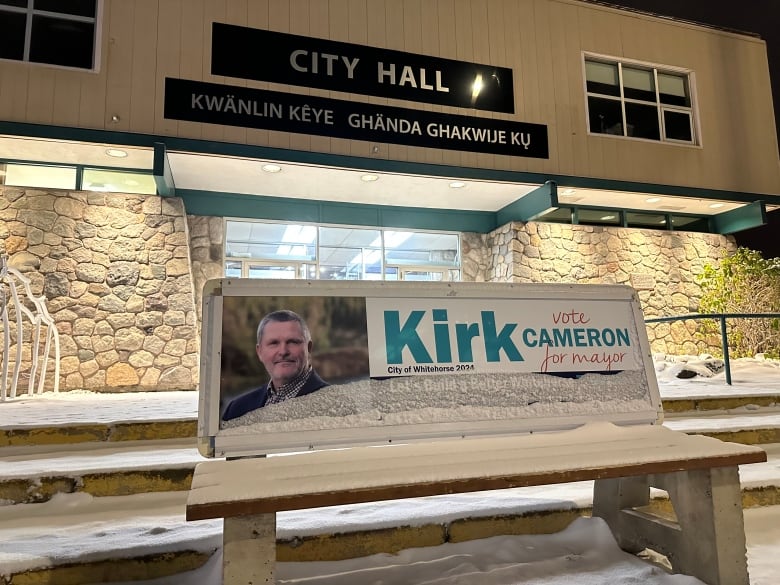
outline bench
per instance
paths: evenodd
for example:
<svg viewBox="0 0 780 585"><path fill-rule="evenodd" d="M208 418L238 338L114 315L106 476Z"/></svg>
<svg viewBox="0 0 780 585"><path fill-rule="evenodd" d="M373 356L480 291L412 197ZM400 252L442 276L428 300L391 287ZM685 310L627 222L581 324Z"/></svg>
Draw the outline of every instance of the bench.
<svg viewBox="0 0 780 585"><path fill-rule="evenodd" d="M623 365L635 373L586 374L560 378L549 373L508 374L526 384L561 390L552 401L539 407L540 394L536 390L527 396L519 381L516 392L530 416L511 419L515 432L507 432L502 420L489 422L499 432L485 432L485 421L463 422L455 434L451 422L439 421L440 435L426 430L416 436L412 427L395 426L390 438L377 442L375 432L365 444L342 445L325 441L331 434L315 435L325 444L309 449L265 449L271 457L247 457L246 439L239 445L229 433L218 443L227 459L202 462L196 467L187 503L186 520L223 519L223 578L226 585L274 583L277 512L329 506L589 480L594 480L593 515L605 519L621 548L634 554L648 548L666 556L675 572L691 575L710 585L749 585L738 465L767 461L763 449L675 431L662 426L657 390L641 321L630 331L627 355L636 352L639 368L627 358ZM628 299L631 320L637 321L635 296L625 287L547 287L500 288L501 297L520 297L534 313L558 306L549 302L557 297L574 298L580 310L570 312L594 325L601 319L620 321ZM585 406L572 406L581 375L605 390L601 401L585 400ZM651 487L668 492L676 519L654 515L649 508ZM262 284L224 283L212 288L210 298L244 294ZM225 306L204 305L204 329L214 329ZM410 293L394 285L381 293L383 310L400 295ZM525 361L530 361L533 339L530 326L524 330L525 345L516 344ZM637 417L636 371L649 389L638 393L648 402ZM438 297L452 292L425 288L414 291L414 298ZM464 286L461 296L484 297L486 289ZM285 295L308 297L308 288L298 291L285 284ZM280 285L269 284L263 294L278 299ZM206 382L215 375L207 357L203 363ZM353 442L363 436L343 429L339 431ZM213 401L200 401L207 414L215 412ZM548 362L548 349L530 367ZM273 438L278 428L268 422L266 429ZM471 377L455 378L464 385L475 383ZM234 459L224 445L237 445ZM294 401L314 400L318 392ZM494 379L477 376L477 385ZM254 442L262 439L262 432L250 436ZM356 284L350 283L349 295L354 295ZM214 334L204 330L204 340ZM446 306L440 298L433 305Z"/></svg>

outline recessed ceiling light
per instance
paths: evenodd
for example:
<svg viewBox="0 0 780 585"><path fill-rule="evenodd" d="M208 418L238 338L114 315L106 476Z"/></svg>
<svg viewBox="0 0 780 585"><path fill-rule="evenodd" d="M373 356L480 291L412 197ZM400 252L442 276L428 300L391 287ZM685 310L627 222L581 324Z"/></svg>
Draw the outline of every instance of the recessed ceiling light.
<svg viewBox="0 0 780 585"><path fill-rule="evenodd" d="M261 168L264 172L273 173L277 173L281 171L282 170L281 166L274 164L266 164L261 167Z"/></svg>
<svg viewBox="0 0 780 585"><path fill-rule="evenodd" d="M568 189L564 189L561 193L561 195L568 196L575 194L575 189L567 188Z"/></svg>
<svg viewBox="0 0 780 585"><path fill-rule="evenodd" d="M466 186L466 183L461 181L454 181L449 184L450 189L451 188L456 189L462 188Z"/></svg>
<svg viewBox="0 0 780 585"><path fill-rule="evenodd" d="M661 199L660 197L652 197L645 200L648 203L656 203L662 200Z"/></svg>
<svg viewBox="0 0 780 585"><path fill-rule="evenodd" d="M361 180L364 182L374 182L378 180L380 176L373 174L367 174L361 176Z"/></svg>
<svg viewBox="0 0 780 585"><path fill-rule="evenodd" d="M109 156L117 158L124 158L128 156L127 152L123 150L114 148L109 148L104 151Z"/></svg>
<svg viewBox="0 0 780 585"><path fill-rule="evenodd" d="M724 205L724 203L713 203L709 205L710 208L715 209L722 208Z"/></svg>

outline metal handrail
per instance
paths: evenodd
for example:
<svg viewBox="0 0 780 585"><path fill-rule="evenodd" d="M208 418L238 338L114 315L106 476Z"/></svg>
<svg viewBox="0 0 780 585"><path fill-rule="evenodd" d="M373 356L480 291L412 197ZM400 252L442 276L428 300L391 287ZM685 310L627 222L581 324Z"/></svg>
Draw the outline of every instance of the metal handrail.
<svg viewBox="0 0 780 585"><path fill-rule="evenodd" d="M730 386L732 384L726 323L726 319L733 318L780 318L780 313L697 313L692 314L668 317L663 317L649 318L645 319L645 324L686 320L717 319L720 323L721 338L725 369L726 383Z"/></svg>

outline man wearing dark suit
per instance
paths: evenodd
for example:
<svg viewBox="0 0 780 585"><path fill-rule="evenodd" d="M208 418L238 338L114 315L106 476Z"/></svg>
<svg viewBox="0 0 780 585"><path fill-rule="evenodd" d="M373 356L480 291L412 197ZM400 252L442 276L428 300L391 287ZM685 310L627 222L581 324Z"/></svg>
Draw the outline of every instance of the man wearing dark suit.
<svg viewBox="0 0 780 585"><path fill-rule="evenodd" d="M312 346L311 334L305 322L297 313L287 310L280 310L267 314L258 325L256 354L270 376L268 383L235 398L229 402L221 418L226 421L236 418L261 407L311 393L328 385L312 368L310 358Z"/></svg>

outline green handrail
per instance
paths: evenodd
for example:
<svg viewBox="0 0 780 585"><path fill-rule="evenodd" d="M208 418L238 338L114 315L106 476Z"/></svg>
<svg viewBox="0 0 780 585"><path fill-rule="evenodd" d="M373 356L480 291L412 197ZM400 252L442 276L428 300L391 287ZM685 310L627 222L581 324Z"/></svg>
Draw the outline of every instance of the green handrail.
<svg viewBox="0 0 780 585"><path fill-rule="evenodd" d="M732 385L727 332L726 325L726 319L733 318L780 318L780 313L698 313L692 314L668 317L664 317L648 318L644 320L646 324L652 323L669 322L683 320L718 319L720 324L722 347L724 359L726 383Z"/></svg>

